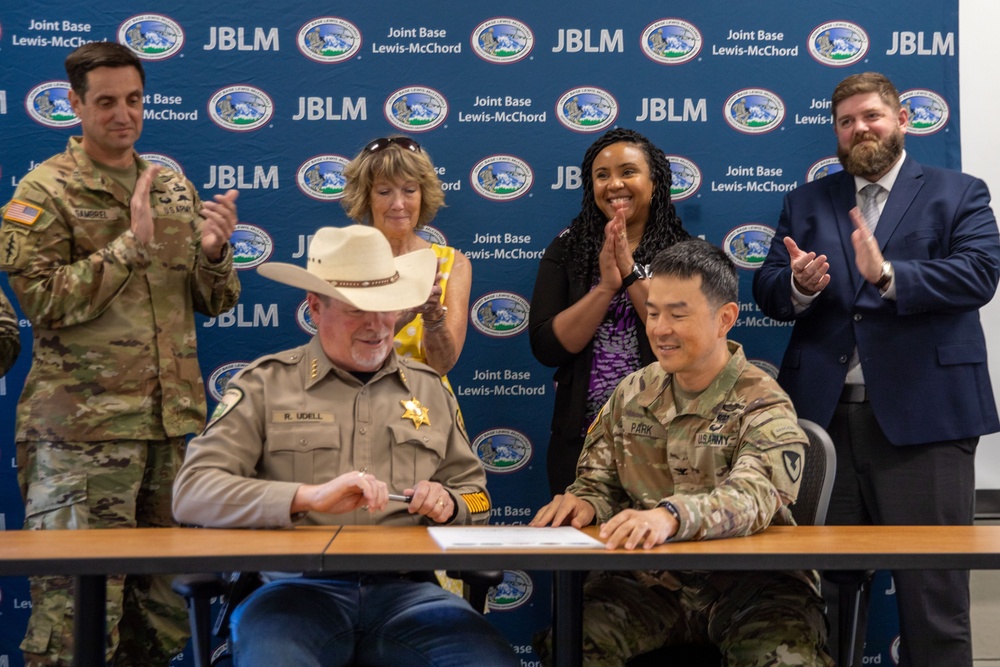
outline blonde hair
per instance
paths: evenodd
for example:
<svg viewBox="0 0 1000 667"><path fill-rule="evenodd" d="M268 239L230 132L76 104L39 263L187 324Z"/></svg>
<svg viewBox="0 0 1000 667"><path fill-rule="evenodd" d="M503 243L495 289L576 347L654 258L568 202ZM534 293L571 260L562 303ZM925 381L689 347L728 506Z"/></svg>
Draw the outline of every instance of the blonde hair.
<svg viewBox="0 0 1000 667"><path fill-rule="evenodd" d="M421 205L417 224L419 228L434 218L437 212L444 204L444 195L440 181L426 152L406 149L395 143L391 143L377 151L362 150L342 171L346 181L341 204L348 216L357 223L371 225L370 193L375 182L381 180L395 182L412 180L419 184L421 191Z"/></svg>

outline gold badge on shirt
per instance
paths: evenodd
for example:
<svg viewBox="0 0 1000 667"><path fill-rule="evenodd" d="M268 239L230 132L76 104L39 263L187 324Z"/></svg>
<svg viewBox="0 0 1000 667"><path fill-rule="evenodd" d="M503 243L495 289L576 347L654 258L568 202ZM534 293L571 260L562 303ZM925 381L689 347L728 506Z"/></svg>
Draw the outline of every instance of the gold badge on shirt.
<svg viewBox="0 0 1000 667"><path fill-rule="evenodd" d="M422 423L430 427L429 414L429 409L423 406L417 398L412 398L408 400L399 400L402 405L406 410L400 419L411 419L417 430Z"/></svg>

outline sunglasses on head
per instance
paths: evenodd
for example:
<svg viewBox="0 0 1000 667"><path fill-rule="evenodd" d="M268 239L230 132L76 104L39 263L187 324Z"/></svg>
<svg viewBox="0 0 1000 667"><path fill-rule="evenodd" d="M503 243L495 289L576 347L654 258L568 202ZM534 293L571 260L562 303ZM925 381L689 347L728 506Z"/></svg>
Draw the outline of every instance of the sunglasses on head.
<svg viewBox="0 0 1000 667"><path fill-rule="evenodd" d="M374 140L367 144L363 152L367 154L374 154L386 148L391 144L395 144L404 149L417 153L423 152L420 146L416 141L406 137L385 137Z"/></svg>

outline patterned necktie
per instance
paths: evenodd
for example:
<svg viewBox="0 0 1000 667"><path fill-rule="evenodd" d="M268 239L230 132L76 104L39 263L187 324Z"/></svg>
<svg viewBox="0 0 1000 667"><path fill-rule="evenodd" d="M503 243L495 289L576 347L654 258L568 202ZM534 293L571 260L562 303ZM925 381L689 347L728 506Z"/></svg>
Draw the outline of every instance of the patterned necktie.
<svg viewBox="0 0 1000 667"><path fill-rule="evenodd" d="M868 227L870 234L874 234L880 215L877 198L879 194L883 189L880 185L873 183L862 187L861 192L863 200L862 214Z"/></svg>
<svg viewBox="0 0 1000 667"><path fill-rule="evenodd" d="M877 199L879 193L883 190L882 186L874 183L865 186L861 189L862 201L862 214L868 227L869 234L873 235L880 216ZM855 347L848 365L849 370L848 379L849 382L855 381L852 376L855 372L856 367L860 364L860 359L857 347Z"/></svg>

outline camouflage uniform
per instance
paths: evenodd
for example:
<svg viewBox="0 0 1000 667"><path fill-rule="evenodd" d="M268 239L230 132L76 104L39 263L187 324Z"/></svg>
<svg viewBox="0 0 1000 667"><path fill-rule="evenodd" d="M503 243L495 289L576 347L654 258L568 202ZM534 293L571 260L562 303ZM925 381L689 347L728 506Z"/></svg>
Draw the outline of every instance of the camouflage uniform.
<svg viewBox="0 0 1000 667"><path fill-rule="evenodd" d="M0 291L0 377L6 374L13 365L20 351L20 339L17 319L14 310L3 291Z"/></svg>
<svg viewBox="0 0 1000 667"><path fill-rule="evenodd" d="M625 508L647 510L669 501L679 514L679 528L672 540L708 539L750 535L772 524L794 524L787 505L797 497L805 439L789 399L771 377L747 362L739 344L729 342L732 357L709 387L678 413L671 378L655 363L623 379L591 427L580 458L577 480L566 490L594 505L597 523L603 523ZM718 646L730 664L744 666L833 665L822 649L827 636L816 572L658 572L594 573L585 584L584 631L585 665L623 665L628 658L670 644L708 641Z"/></svg>
<svg viewBox="0 0 1000 667"><path fill-rule="evenodd" d="M153 182L151 196L155 235L149 246L139 243L130 230L130 191L96 167L75 137L71 138L66 151L48 160L24 177L6 208L0 234L0 269L8 271L10 284L34 330L33 361L18 405L17 434L19 481L26 504L25 528L36 529L173 525L170 509L171 482L183 458L185 435L203 428L206 398L196 355L194 310L214 316L234 306L240 291L229 248L221 262L211 264L200 250L200 200L191 182L165 168ZM109 659L114 655L112 664L161 665L182 648L187 636L184 602L169 590L169 576L108 578ZM72 647L72 593L69 579L53 577L32 578L32 614L22 647L27 665L68 664ZM138 174L150 166L135 154Z"/></svg>

